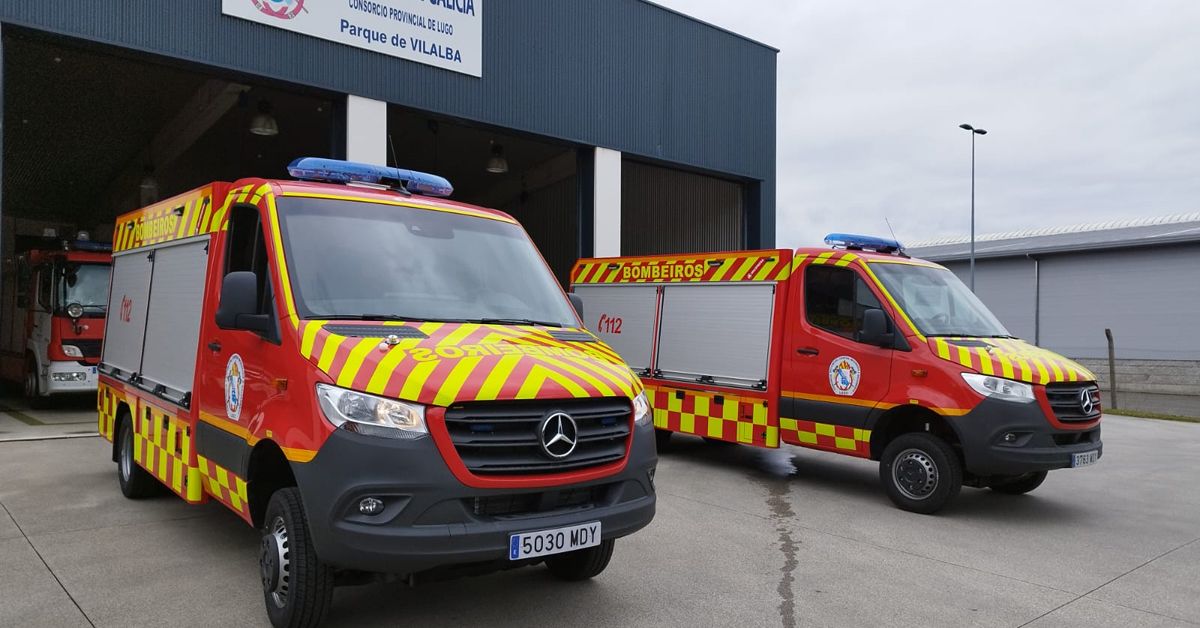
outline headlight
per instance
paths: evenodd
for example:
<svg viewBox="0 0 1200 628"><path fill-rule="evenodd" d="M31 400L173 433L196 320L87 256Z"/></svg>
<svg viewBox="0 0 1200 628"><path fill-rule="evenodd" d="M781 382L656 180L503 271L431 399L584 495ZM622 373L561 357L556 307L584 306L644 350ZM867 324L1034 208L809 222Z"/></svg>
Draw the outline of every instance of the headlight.
<svg viewBox="0 0 1200 628"><path fill-rule="evenodd" d="M338 428L362 434L398 439L416 439L427 435L424 406L352 391L337 387L318 383L315 388L320 406L327 420Z"/></svg>
<svg viewBox="0 0 1200 628"><path fill-rule="evenodd" d="M66 345L62 345L62 350L65 355L69 357L76 358L83 358L82 352L77 346L73 345Z"/></svg>
<svg viewBox="0 0 1200 628"><path fill-rule="evenodd" d="M633 399L634 417L635 423L642 425L648 424L652 422L652 411L644 390Z"/></svg>
<svg viewBox="0 0 1200 628"><path fill-rule="evenodd" d="M66 308L66 312L69 317L73 319L77 319L83 317L84 309L82 305L78 303L70 303Z"/></svg>
<svg viewBox="0 0 1200 628"><path fill-rule="evenodd" d="M1028 384L1006 379L974 373L962 373L962 377L969 386L982 396L1023 403L1029 403L1035 400L1032 386Z"/></svg>

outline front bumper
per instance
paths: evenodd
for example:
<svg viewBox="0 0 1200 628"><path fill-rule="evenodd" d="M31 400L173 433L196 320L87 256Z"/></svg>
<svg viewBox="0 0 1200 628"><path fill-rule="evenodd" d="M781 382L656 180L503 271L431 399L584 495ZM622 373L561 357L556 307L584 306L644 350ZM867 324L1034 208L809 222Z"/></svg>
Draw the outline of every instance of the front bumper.
<svg viewBox="0 0 1200 628"><path fill-rule="evenodd" d="M1094 451L1102 453L1099 422L1087 428L1071 429L1058 429L1049 422L1040 403L1021 403L986 399L971 411L954 421L962 445L966 471L978 476L1015 475L1036 471L1045 471L1070 467L1073 454ZM1004 436L1011 433L1017 438L1011 443L1004 442Z"/></svg>
<svg viewBox="0 0 1200 628"><path fill-rule="evenodd" d="M314 546L322 560L337 568L408 575L440 567L505 561L511 534L599 521L603 540L629 535L647 525L654 517L656 500L651 476L657 462L652 426L636 426L627 465L621 473L589 482L539 489L477 489L466 486L453 476L431 438L409 441L383 439L335 430L311 462L292 465L303 499ZM527 513L508 509L502 514L480 514L480 502L495 504L530 503L539 505ZM572 499L572 506L546 509L568 491L586 490L593 496L584 504ZM384 511L371 517L359 513L358 503L368 496L383 500Z"/></svg>
<svg viewBox="0 0 1200 628"><path fill-rule="evenodd" d="M42 390L49 394L84 392L93 392L97 390L97 367L76 361L51 361L44 369L44 374L42 378Z"/></svg>

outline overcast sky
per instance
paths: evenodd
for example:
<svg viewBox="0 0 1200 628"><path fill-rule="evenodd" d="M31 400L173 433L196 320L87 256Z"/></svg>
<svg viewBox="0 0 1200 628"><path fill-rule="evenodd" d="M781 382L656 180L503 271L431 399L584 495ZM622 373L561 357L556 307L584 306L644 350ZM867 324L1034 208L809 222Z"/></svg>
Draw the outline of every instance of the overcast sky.
<svg viewBox="0 0 1200 628"><path fill-rule="evenodd" d="M829 230L887 234L886 215L904 243L969 233L970 136L957 126L964 121L989 131L977 139L977 234L1200 211L1200 1L1151 1L1043 0L870 2L770 0L655 0L663 5L778 48L778 246L815 245Z"/></svg>

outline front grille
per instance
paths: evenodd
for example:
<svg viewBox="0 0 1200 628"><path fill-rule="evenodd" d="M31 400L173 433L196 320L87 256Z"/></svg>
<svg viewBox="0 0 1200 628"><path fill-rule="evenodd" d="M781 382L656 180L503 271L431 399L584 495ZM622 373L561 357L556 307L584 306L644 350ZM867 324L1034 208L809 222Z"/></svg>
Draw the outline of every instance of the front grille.
<svg viewBox="0 0 1200 628"><path fill-rule="evenodd" d="M512 402L495 402L460 404L449 407L445 415L445 424L458 454L467 468L473 473L483 475L510 474L538 474L571 471L618 461L624 457L631 432L631 403L626 398ZM539 430L544 419L557 412L567 413L577 425L577 443L575 449L563 459L554 459L543 450Z"/></svg>
<svg viewBox="0 0 1200 628"><path fill-rule="evenodd" d="M518 516L589 507L603 501L607 494L608 486L597 486L582 488L572 488L543 492L477 497L466 500L468 506L475 515L495 517Z"/></svg>
<svg viewBox="0 0 1200 628"><path fill-rule="evenodd" d="M79 348L84 358L96 358L100 357L101 351L101 345L102 341L99 339L75 339L71 340L64 340L63 344L72 345Z"/></svg>
<svg viewBox="0 0 1200 628"><path fill-rule="evenodd" d="M1067 383L1047 384L1046 393L1051 407L1059 421L1068 422L1081 422L1094 420L1101 415L1101 405L1099 401L1099 387L1093 382L1073 382ZM1085 413L1081 400L1081 396L1084 390L1091 391L1095 400L1094 406L1091 411Z"/></svg>

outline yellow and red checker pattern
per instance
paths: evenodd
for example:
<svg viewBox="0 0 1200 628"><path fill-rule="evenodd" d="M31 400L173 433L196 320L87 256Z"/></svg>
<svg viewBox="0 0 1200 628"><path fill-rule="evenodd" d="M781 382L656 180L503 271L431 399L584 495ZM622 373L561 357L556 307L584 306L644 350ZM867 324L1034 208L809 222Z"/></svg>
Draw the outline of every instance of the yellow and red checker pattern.
<svg viewBox="0 0 1200 628"><path fill-rule="evenodd" d="M654 283L775 281L785 280L792 270L790 250L767 250L661 257L611 258L580 259L572 270L571 284Z"/></svg>
<svg viewBox="0 0 1200 628"><path fill-rule="evenodd" d="M871 431L852 427L821 423L808 420L780 417L779 421L781 441L790 444L832 451L866 458L870 458L870 441Z"/></svg>
<svg viewBox="0 0 1200 628"><path fill-rule="evenodd" d="M652 384L647 389L653 411L654 424L657 428L727 441L773 448L778 447L780 434L778 424L770 415L767 400L762 398L657 386Z"/></svg>
<svg viewBox="0 0 1200 628"><path fill-rule="evenodd" d="M116 415L119 403L126 398L123 392L100 381L98 388L97 404L98 408L98 433L111 443L114 439L114 431Z"/></svg>
<svg viewBox="0 0 1200 628"><path fill-rule="evenodd" d="M190 503L200 503L203 499L198 469L188 463L193 457L191 431L186 422L149 404L141 404L141 408L135 415L134 425L135 429L133 444L135 461L171 490Z"/></svg>
<svg viewBox="0 0 1200 628"><path fill-rule="evenodd" d="M933 338L929 340L931 350L939 357L986 375L994 375L1033 384L1041 384L1095 380L1095 374L1076 362L1017 339ZM968 343L974 345L985 344L990 346L963 346Z"/></svg>
<svg viewBox="0 0 1200 628"><path fill-rule="evenodd" d="M300 352L340 386L429 405L446 406L456 402L546 398L635 397L642 389L641 382L609 347L600 342L557 341L546 329L524 326L442 323L392 323L397 327L408 325L421 331L428 338L400 338L398 345L388 347L380 337L366 338L334 334L325 328L327 321L303 321Z"/></svg>
<svg viewBox="0 0 1200 628"><path fill-rule="evenodd" d="M225 505L236 513L248 523L253 524L252 517L249 509L248 486L245 480L203 456L197 456L198 473L203 476L203 486L206 493Z"/></svg>

